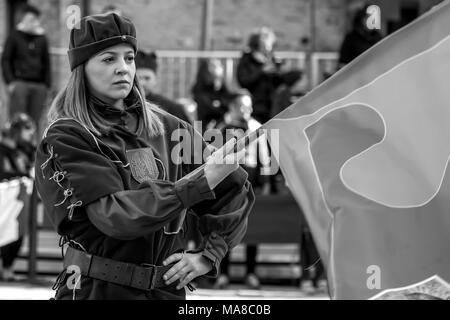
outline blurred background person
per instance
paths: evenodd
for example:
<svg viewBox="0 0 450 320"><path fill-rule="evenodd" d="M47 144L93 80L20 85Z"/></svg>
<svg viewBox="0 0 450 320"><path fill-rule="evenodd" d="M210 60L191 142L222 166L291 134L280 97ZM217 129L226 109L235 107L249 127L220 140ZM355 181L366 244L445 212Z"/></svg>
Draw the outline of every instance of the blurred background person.
<svg viewBox="0 0 450 320"><path fill-rule="evenodd" d="M237 71L237 79L240 86L246 89L252 94L253 102L253 117L261 123L267 122L270 118L273 95L278 86L282 84L281 67L281 62L275 59L273 51L276 39L275 33L267 27L262 27L251 35L248 42L248 48L243 54L238 64Z"/></svg>
<svg viewBox="0 0 450 320"><path fill-rule="evenodd" d="M230 92L225 82L224 73L224 68L220 60L216 59L200 59L195 83L192 89L193 98L197 105L197 119L202 122L202 131L204 132L209 129L216 127L218 123L222 122L224 114L227 112Z"/></svg>
<svg viewBox="0 0 450 320"><path fill-rule="evenodd" d="M367 5L360 9L357 10L353 19L352 28L346 35L339 51L339 56L338 67L339 69L349 63L382 39L381 33L375 29L369 29L367 23L369 16L367 12Z"/></svg>
<svg viewBox="0 0 450 320"><path fill-rule="evenodd" d="M272 108L274 104L274 97L277 90L284 82L285 73L281 69L283 61L277 60L274 55L274 48L276 41L276 35L270 28L262 27L250 35L248 43L248 48L243 54L238 64L237 71L237 80L240 86L246 89L251 93L253 101L253 117L262 124L270 120L273 112ZM270 175L270 193L279 193L279 174Z"/></svg>
<svg viewBox="0 0 450 320"><path fill-rule="evenodd" d="M234 136L238 139L242 138L247 133L255 131L260 128L262 124L252 116L253 110L253 102L250 93L246 90L238 90L229 94L228 111L224 114L223 121L218 124L216 128L221 131L226 141ZM256 194L267 193L268 189L268 178L270 158L267 140L262 137L248 146L244 164L242 165L249 175L249 181L251 182Z"/></svg>
<svg viewBox="0 0 450 320"><path fill-rule="evenodd" d="M0 181L6 181L23 177L31 177L34 160L34 156L36 148L35 141L36 126L33 120L27 115L23 113L18 113L12 119L8 129L3 131L0 138ZM5 281L13 281L17 280L14 274L13 266L14 262L18 255L23 241L23 237L26 232L27 211L25 208L18 217L19 223L19 239L0 248L0 254L2 259L3 269L0 278Z"/></svg>
<svg viewBox="0 0 450 320"><path fill-rule="evenodd" d="M186 113L183 105L172 100L158 93L157 85L158 85L157 71L158 67L157 56L153 51L148 53L141 50L137 52L135 59L136 67L136 74L138 79L144 90L147 100L157 105L169 113L187 122L190 122L189 118Z"/></svg>
<svg viewBox="0 0 450 320"><path fill-rule="evenodd" d="M11 116L18 112L23 112L29 114L38 127L45 105L47 96L47 92L51 85L51 71L49 51L47 38L45 32L40 23L40 12L36 7L29 5L25 5L19 10L20 20L16 27L7 38L5 43L1 60L2 70L4 80L7 85L7 90L10 96L9 105L9 112Z"/></svg>
<svg viewBox="0 0 450 320"><path fill-rule="evenodd" d="M313 290L318 290L320 281L325 279L325 271L318 252L313 238L306 219L302 211L301 215L302 227L299 247L300 251L300 264L302 269L302 273L299 282L299 287L303 290L308 290L305 284L307 281L311 281ZM302 72L297 70L291 70L293 71L286 72L283 77L283 83L276 91L274 97L271 117L274 117L293 104L305 94L301 86L302 78ZM280 170L276 174L278 185L284 186L279 189L286 189L285 180Z"/></svg>
<svg viewBox="0 0 450 320"><path fill-rule="evenodd" d="M252 117L253 108L251 94L245 90L230 93L230 101L228 105L228 111L225 113L223 121L217 125L217 129L222 132L224 139L224 143L229 139L235 137L238 139L244 137L246 133L253 132L261 127L261 123ZM248 173L248 179L252 184L255 194L267 194L269 191L269 182L268 178L270 158L267 141L263 136L248 146L243 167ZM260 289L260 281L256 273L257 244L246 244L246 269L245 284L252 289ZM215 284L216 288L223 289L227 287L230 281L229 279L230 251L221 262L220 273Z"/></svg>
<svg viewBox="0 0 450 320"><path fill-rule="evenodd" d="M273 100L273 104L271 110L271 117L274 117L288 107L295 103L299 98L305 94L301 87L302 77L302 72L298 70L293 70L288 72L283 76L284 80L283 84L278 87L274 94Z"/></svg>
<svg viewBox="0 0 450 320"><path fill-rule="evenodd" d="M321 281L326 281L325 269L319 254L312 234L308 224L302 212L302 225L300 247L300 264L302 269L302 273L299 282L299 286L301 290L305 290L306 281L311 281L313 291L315 290L321 289Z"/></svg>

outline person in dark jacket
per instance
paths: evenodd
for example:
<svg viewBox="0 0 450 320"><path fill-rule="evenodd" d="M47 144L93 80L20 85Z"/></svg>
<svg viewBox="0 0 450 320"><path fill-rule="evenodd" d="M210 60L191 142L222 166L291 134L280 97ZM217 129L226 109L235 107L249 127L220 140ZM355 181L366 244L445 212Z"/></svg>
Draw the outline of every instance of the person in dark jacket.
<svg viewBox="0 0 450 320"><path fill-rule="evenodd" d="M71 29L68 55L72 72L68 83L53 101L49 113L50 123L38 148L36 158L36 187L42 199L46 213L67 247L64 257L64 268L55 285L57 299L185 299L185 287L192 289L189 283L200 275L216 276L221 260L228 250L237 245L245 234L248 216L254 201L254 195L245 171L236 163L245 155L244 145L233 140L220 150L212 152L191 125L146 102L137 78L134 58L137 50L136 30L130 20L113 13L83 17L79 28ZM185 234L189 229L185 218L189 210L199 217L199 230L204 240L193 250L186 252ZM182 142L173 138L173 132L183 136Z"/></svg>
<svg viewBox="0 0 450 320"><path fill-rule="evenodd" d="M273 53L273 49L276 38L274 32L268 28L263 27L250 36L248 46L248 50L244 52L238 64L237 71L237 79L240 86L248 90L252 94L254 111L253 116L256 120L263 124L270 119L271 111L271 107L273 103L273 95L278 86L282 84L283 78L280 70L281 62L276 60Z"/></svg>
<svg viewBox="0 0 450 320"><path fill-rule="evenodd" d="M228 106L228 111L224 117L224 121L218 124L216 128L221 132L225 140L234 137L240 139L249 133L258 130L262 125L252 117L253 109L251 95L245 90L240 90L235 92L230 93L230 102ZM247 172L249 176L249 180L254 188L256 194L267 194L269 191L269 181L268 177L270 161L269 149L266 138L262 137L248 145L245 160L242 166ZM258 251L256 243L251 243L246 245L246 271L245 282L248 287L252 289L260 289L260 282L256 272L256 259ZM214 287L223 289L229 284L229 277L230 252L222 260L220 271L221 273L217 279Z"/></svg>
<svg viewBox="0 0 450 320"><path fill-rule="evenodd" d="M271 110L271 116L272 118L283 111L294 103L302 96L305 94L299 87L301 83L302 77L302 72L298 70L291 70L293 71L286 72L283 78L284 78L283 84L276 90L273 99L273 104Z"/></svg>
<svg viewBox="0 0 450 320"><path fill-rule="evenodd" d="M363 53L382 39L382 36L378 30L374 29L370 30L367 25L368 16L367 11L367 5L365 7L357 11L354 17L351 31L346 35L340 49L339 54L339 63L338 67L341 68L345 65L349 63L357 57Z"/></svg>
<svg viewBox="0 0 450 320"><path fill-rule="evenodd" d="M19 113L14 116L10 123L9 128L2 133L0 139L0 181L8 181L19 178L31 176L34 165L34 158L35 148L34 139L36 128L33 120L27 114ZM19 237L17 240L0 247L0 253L3 265L3 270L0 278L7 282L16 280L13 268L14 262L18 255L23 241L23 237L26 232L27 212L27 201L24 201L24 208L18 218L19 222Z"/></svg>
<svg viewBox="0 0 450 320"><path fill-rule="evenodd" d="M29 177L34 164L34 155L36 148L34 142L36 130L36 125L31 117L23 113L16 113L12 119L7 129L2 132L0 140L0 180L8 180L12 178L25 176Z"/></svg>
<svg viewBox="0 0 450 320"><path fill-rule="evenodd" d="M39 125L41 116L46 102L47 92L51 85L51 72L50 59L47 39L44 31L39 22L40 12L37 8L27 5L21 9L20 13L22 17L16 29L7 37L1 59L3 77L10 95L9 107L10 117L18 112L26 113L30 115L38 127Z"/></svg>
<svg viewBox="0 0 450 320"><path fill-rule="evenodd" d="M200 59L195 83L192 89L193 98L197 105L197 117L202 123L202 130L203 132L214 127L223 120L223 116L227 112L230 92L225 82L224 75L224 68L219 59Z"/></svg>
<svg viewBox="0 0 450 320"><path fill-rule="evenodd" d="M148 53L141 50L137 52L135 59L137 68L136 73L140 83L143 87L145 93L146 99L160 107L164 110L184 121L190 122L189 118L186 113L183 105L172 100L160 94L158 94L156 89L157 85L157 72L158 66L156 53L152 52Z"/></svg>

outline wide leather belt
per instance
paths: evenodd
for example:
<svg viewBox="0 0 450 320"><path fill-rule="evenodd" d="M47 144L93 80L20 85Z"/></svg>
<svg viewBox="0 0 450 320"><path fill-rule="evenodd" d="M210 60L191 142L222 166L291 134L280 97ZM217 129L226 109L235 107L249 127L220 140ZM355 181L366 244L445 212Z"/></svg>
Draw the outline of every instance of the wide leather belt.
<svg viewBox="0 0 450 320"><path fill-rule="evenodd" d="M65 255L63 264L65 269L70 266L75 266L79 268L82 275L96 279L105 281L146 291L167 286L162 277L173 265L163 266L158 266L146 264L140 265L122 262L89 254L69 246Z"/></svg>

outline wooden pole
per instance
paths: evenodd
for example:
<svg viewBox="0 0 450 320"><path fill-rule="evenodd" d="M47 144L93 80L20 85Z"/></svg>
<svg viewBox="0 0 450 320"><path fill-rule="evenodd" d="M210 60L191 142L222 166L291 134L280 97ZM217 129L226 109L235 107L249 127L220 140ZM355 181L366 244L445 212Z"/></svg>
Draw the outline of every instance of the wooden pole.
<svg viewBox="0 0 450 320"><path fill-rule="evenodd" d="M19 22L16 18L21 18L17 16L18 10L19 8L27 3L27 0L7 0L6 3L6 25L4 24L6 28L6 34L10 34L16 28L16 24Z"/></svg>
<svg viewBox="0 0 450 320"><path fill-rule="evenodd" d="M28 278L30 282L34 282L36 279L37 253L37 245L38 247L37 234L38 230L37 225L37 219L36 214L37 210L37 201L38 199L36 187L33 182L33 188L31 196L29 200L29 208L28 212L29 224L29 255L28 274Z"/></svg>
<svg viewBox="0 0 450 320"><path fill-rule="evenodd" d="M311 16L310 23L311 21L311 51L314 52L316 51L316 39L317 35L316 28L316 4L315 0L312 0L311 3L311 8L310 12Z"/></svg>
<svg viewBox="0 0 450 320"><path fill-rule="evenodd" d="M82 0L82 16L88 16L90 13L91 12L90 7L91 1L89 0Z"/></svg>
<svg viewBox="0 0 450 320"><path fill-rule="evenodd" d="M203 50L211 50L211 44L212 26L213 16L214 0L204 0L203 5L203 13L201 31L201 40L200 49Z"/></svg>
<svg viewBox="0 0 450 320"><path fill-rule="evenodd" d="M308 78L308 91L312 90L315 84L313 82L313 61L312 56L316 49L316 21L315 17L316 13L316 5L315 0L310 0L310 39L308 49L306 53L306 67L308 68L307 72Z"/></svg>

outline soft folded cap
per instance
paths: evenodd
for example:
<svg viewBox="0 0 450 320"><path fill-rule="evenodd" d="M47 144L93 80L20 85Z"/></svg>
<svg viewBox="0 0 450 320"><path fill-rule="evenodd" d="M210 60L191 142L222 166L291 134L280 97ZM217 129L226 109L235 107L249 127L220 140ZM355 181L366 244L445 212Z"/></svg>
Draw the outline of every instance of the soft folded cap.
<svg viewBox="0 0 450 320"><path fill-rule="evenodd" d="M84 16L77 25L71 31L68 55L71 70L90 59L95 54L107 48L119 44L124 43L131 44L136 54L137 48L136 29L132 22L128 19L120 16L114 13Z"/></svg>

